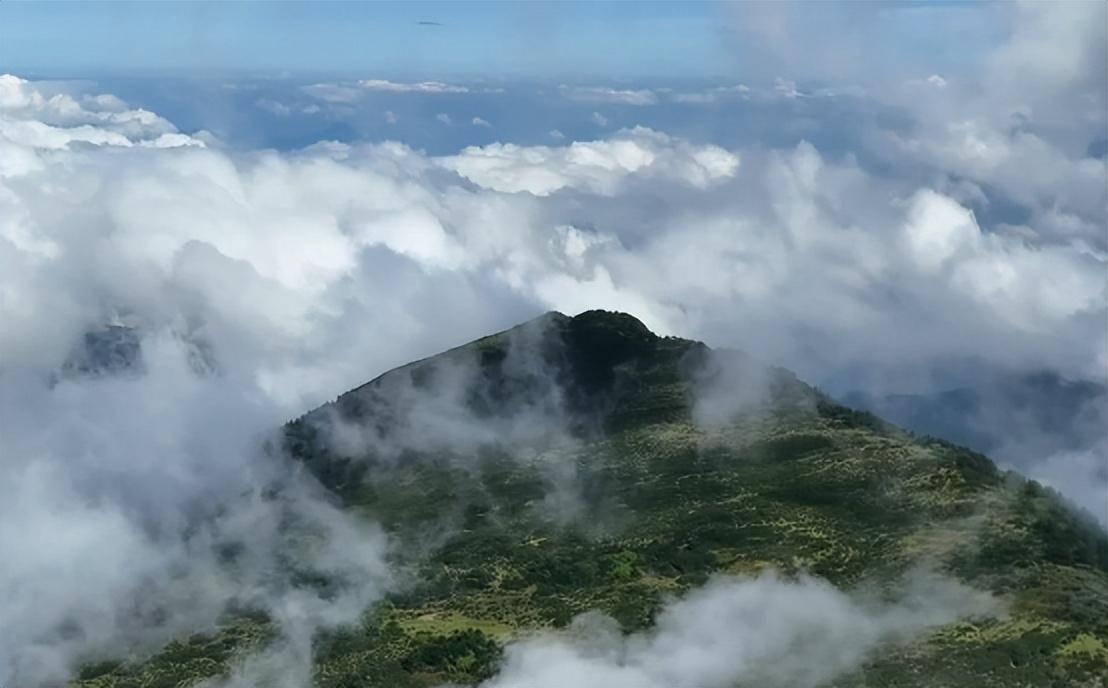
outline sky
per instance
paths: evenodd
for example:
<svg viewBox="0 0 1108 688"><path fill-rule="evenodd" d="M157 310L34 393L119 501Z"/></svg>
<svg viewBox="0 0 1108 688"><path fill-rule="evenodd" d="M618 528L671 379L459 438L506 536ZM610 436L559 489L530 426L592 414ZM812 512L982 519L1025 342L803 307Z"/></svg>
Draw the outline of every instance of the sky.
<svg viewBox="0 0 1108 688"><path fill-rule="evenodd" d="M1108 269L1108 6L1102 3L615 3L611 4L23 3L4 0L0 5L0 437L0 685L31 685L65 678L90 653L209 627L231 597L209 545L249 535L252 565L241 581L283 621L292 659L305 657L312 630L340 624L390 588L386 540L373 525L351 519L260 447L279 425L394 367L556 310L614 309L632 313L657 333L694 338L787 367L827 392L873 402L968 388L985 401L948 428L959 437L986 437L997 462L1051 486L1103 524L1108 524ZM273 570L288 542L270 526L290 511L329 537L315 564L352 584L336 602L285 586ZM87 369L87 335L129 328L140 356L124 366ZM152 589L178 613L172 625L153 629L129 616L138 592ZM521 647L503 686L515 685L543 648ZM813 584L835 620L857 618L848 602ZM278 505L261 497L274 482L287 485L288 499ZM782 592L780 581L748 581L738 588ZM551 650L574 662L578 649L558 643ZM674 637L698 639L675 620Z"/></svg>
<svg viewBox="0 0 1108 688"><path fill-rule="evenodd" d="M0 9L0 63L10 69L53 76L245 74L264 75L353 74L367 69L388 77L563 78L587 76L614 79L668 78L672 79L757 78L773 65L792 66L794 57L771 49L761 54L746 48L745 43L771 41L784 25L807 35L806 48L820 62L822 37L827 30L862 36L854 51L882 56L870 69L929 63L932 70L971 64L1000 39L993 6L976 3L869 2L834 6L813 2L783 12L775 3L732 4L691 2L375 3L326 2L234 3L184 2L6 2ZM844 60L857 57L835 50Z"/></svg>

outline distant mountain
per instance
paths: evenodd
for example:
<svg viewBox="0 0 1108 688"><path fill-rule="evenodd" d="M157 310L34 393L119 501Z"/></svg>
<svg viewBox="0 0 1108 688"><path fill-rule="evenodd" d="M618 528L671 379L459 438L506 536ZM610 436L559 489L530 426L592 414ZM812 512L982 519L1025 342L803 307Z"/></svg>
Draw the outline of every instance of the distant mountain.
<svg viewBox="0 0 1108 688"><path fill-rule="evenodd" d="M842 397L843 404L871 411L898 425L916 432L944 438L983 452L992 452L1012 443L1014 434L1025 442L1030 442L1038 452L1078 449L1102 438L1108 403L1108 388L1093 381L1068 380L1050 370L1016 375L993 375L972 386L963 386L926 394L893 394L881 396L859 391L850 392Z"/></svg>
<svg viewBox="0 0 1108 688"><path fill-rule="evenodd" d="M95 376L137 372L142 370L141 339L134 328L116 325L110 325L86 332L63 366L63 374L73 374L85 376Z"/></svg>
<svg viewBox="0 0 1108 688"><path fill-rule="evenodd" d="M1103 686L1108 666L1108 536L1048 490L997 469L985 456L942 440L916 438L875 416L836 403L788 372L689 340L657 336L629 314L590 311L572 318L556 313L387 373L286 425L282 447L348 509L382 523L397 544L393 560L403 584L358 625L316 638L314 683L323 687L413 687L478 683L501 670L504 645L542 629L564 628L577 615L597 609L609 615L625 634L652 628L668 599L680 598L718 574L749 576L772 568L788 579L806 572L840 589L894 592L898 582L924 566L996 597L1005 609L999 615L948 621L880 647L828 681L803 685L923 687ZM87 666L76 686L190 686L225 673L245 654L267 643L269 620L244 611L211 634L183 639L151 658ZM800 640L784 656L803 656L807 646ZM327 587L328 581L305 574L305 585ZM791 685L767 674L758 686ZM956 394L952 402L972 405L975 400Z"/></svg>

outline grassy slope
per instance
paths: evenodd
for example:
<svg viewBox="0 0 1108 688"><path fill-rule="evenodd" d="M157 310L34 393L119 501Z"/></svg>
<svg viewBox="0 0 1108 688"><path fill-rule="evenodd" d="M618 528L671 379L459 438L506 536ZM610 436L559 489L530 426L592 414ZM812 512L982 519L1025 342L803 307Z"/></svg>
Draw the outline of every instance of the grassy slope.
<svg viewBox="0 0 1108 688"><path fill-rule="evenodd" d="M806 569L841 586L889 581L924 560L1007 599L1011 614L1002 620L951 625L906 647L886 648L864 668L836 686L1102 686L1108 671L1108 538L1038 485L999 473L985 457L943 442L911 437L869 415L838 406L783 371L773 371L768 402L718 429L704 429L691 422L691 371L712 363L706 347L686 340L655 337L629 316L591 312L572 320L552 313L544 318L551 335L531 342L568 391L567 404L579 418L603 419L599 427L581 426L574 441L521 451L486 445L464 457L437 454L366 472L374 457L342 457L327 448L313 430L315 414L287 426L290 451L351 508L383 522L400 543L418 543L426 531L448 533L430 548L400 547L395 564L411 574L412 584L366 614L363 624L318 639L316 681L319 686L431 686L447 681L473 683L492 673L503 642L537 628L561 626L581 611L603 609L628 630L646 628L664 598L702 583L713 572L753 573L770 566L787 573ZM224 672L235 659L268 641L265 621L237 618L214 635L183 640L149 660L87 667L81 686L182 686ZM473 401L477 407L513 403L520 383L501 370L512 334L500 334L444 354L478 361L487 393ZM576 465L575 518L565 521L549 518L549 464ZM380 418L380 379L337 400L335 408L352 419ZM393 372L417 380L436 364L434 358Z"/></svg>

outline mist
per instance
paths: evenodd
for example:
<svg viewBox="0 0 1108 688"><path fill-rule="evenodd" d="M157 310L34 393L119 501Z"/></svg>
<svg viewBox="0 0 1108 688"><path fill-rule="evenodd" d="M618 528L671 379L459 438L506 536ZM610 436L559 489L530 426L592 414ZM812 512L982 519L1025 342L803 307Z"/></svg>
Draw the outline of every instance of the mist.
<svg viewBox="0 0 1108 688"><path fill-rule="evenodd" d="M908 641L931 628L959 619L983 619L1003 611L997 600L937 575L919 571L903 582L897 599L881 602L860 593L844 593L824 581L806 576L789 581L769 571L754 578L718 577L680 599L671 601L659 614L652 630L624 636L614 621L599 614L580 615L561 633L522 640L507 647L500 675L482 685L488 688L543 687L571 684L585 687L652 688L681 685L725 688L739 684L779 687L814 688L857 668L884 644Z"/></svg>

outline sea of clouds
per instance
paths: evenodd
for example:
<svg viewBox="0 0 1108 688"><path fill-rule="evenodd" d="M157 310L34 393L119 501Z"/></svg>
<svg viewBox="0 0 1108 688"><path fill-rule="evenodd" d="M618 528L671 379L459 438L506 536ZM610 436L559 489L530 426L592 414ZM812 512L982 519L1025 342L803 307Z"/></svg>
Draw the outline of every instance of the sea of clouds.
<svg viewBox="0 0 1108 688"><path fill-rule="evenodd" d="M809 141L783 148L728 148L633 124L593 140L558 140L554 146L498 142L434 156L398 141L325 141L292 151L242 150L206 131L180 132L172 122L89 85L0 77L0 525L0 684L21 686L62 679L81 661L125 644L148 648L184 629L209 628L231 598L269 607L301 653L312 628L347 621L390 588L387 539L371 525L351 519L264 444L278 426L380 372L554 309L571 314L596 307L631 312L656 331L741 349L820 384L847 370L854 389L932 390L952 382L935 374L953 361L970 361L1011 375L1044 370L1104 385L1108 360L1106 159L1095 151L1106 129L1104 5L1029 5L1013 9L1009 35L978 74L952 78L920 73L865 96L914 113L911 127L873 131L864 153L827 155ZM519 672L548 660L605 671L625 682L651 667L675 630L661 627L651 635L616 641L600 657L566 642L514 648L497 686L519 686ZM1108 472L1104 440L1081 447L997 457L1061 490L1108 522ZM291 519L314 535L304 560L346 583L342 605L304 592L281 578L280 554L290 546L278 525ZM67 368L89 334L111 325L131 327L140 341L140 361L121 373ZM687 104L753 96L737 86L680 94L588 86L551 89L551 97L648 105L681 96ZM460 85L366 80L347 88L424 96L457 93ZM1020 221L983 221L982 206L1018 205ZM247 547L233 573L213 553L232 543ZM783 81L766 98L819 98ZM324 105L345 93L333 85L315 90ZM853 618L849 602L830 596L834 614ZM875 640L901 626L866 626ZM771 603L781 582L761 581ZM762 676L737 665L728 677ZM679 626L680 605L663 618Z"/></svg>

